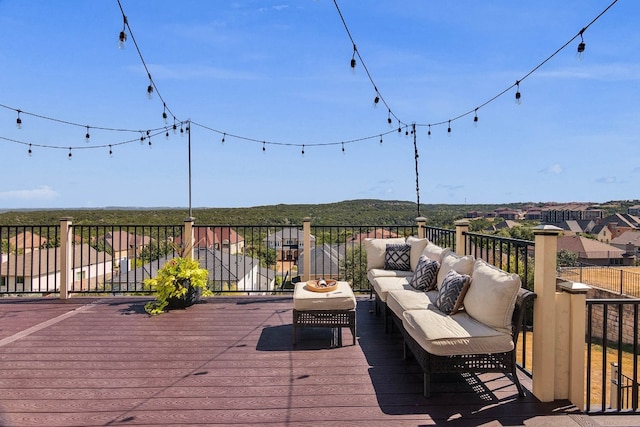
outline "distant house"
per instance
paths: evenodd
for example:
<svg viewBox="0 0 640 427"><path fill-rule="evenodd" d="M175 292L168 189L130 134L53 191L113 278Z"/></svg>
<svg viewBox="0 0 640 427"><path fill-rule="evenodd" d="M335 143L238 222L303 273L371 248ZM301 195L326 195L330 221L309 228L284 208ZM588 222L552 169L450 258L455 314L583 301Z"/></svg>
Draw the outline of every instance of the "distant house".
<svg viewBox="0 0 640 427"><path fill-rule="evenodd" d="M496 217L498 217L502 218L506 220L517 220L521 218L522 212L519 210L517 210L509 208L499 208L494 210L494 213Z"/></svg>
<svg viewBox="0 0 640 427"><path fill-rule="evenodd" d="M112 231L98 238L98 241L104 242L106 248L111 251L113 259L117 267L123 271L127 271L129 268L129 260L134 258L139 255L142 249L151 243L152 239L148 236L129 233L125 231Z"/></svg>
<svg viewBox="0 0 640 427"><path fill-rule="evenodd" d="M555 224L554 225L564 230L564 235L575 235L581 233L591 233L596 225L593 220L568 220L561 223Z"/></svg>
<svg viewBox="0 0 640 427"><path fill-rule="evenodd" d="M55 292L59 290L60 280L59 260L60 256L60 248L50 248L30 252L29 256L10 256L0 265L0 292ZM113 267L112 258L107 252L99 252L87 244L73 246L73 263L72 270L74 290L88 290L90 285L102 277L107 278L111 276Z"/></svg>
<svg viewBox="0 0 640 427"><path fill-rule="evenodd" d="M303 235L303 230L295 228L283 228L277 232L269 235L263 240L267 248L277 250L277 261L292 261L297 263L300 253L304 250ZM315 236L311 235L310 240L311 247L315 246Z"/></svg>
<svg viewBox="0 0 640 427"><path fill-rule="evenodd" d="M611 232L612 240L619 236L626 231L633 230L640 230L640 218L629 214L621 214L617 213L604 218L600 221L598 223L599 226L607 226Z"/></svg>
<svg viewBox="0 0 640 427"><path fill-rule="evenodd" d="M364 233L360 233L353 236L346 241L349 243L362 243L365 239L370 238L396 238L400 236L397 233L383 228L377 228L373 230L370 230Z"/></svg>
<svg viewBox="0 0 640 427"><path fill-rule="evenodd" d="M201 267L209 271L208 283L215 292L238 291L251 291L255 295L255 291L268 293L273 291L275 287L275 272L260 266L260 259L258 259L207 248L199 248L194 251L194 258L198 259ZM113 282L118 286L133 290L142 288L143 280L156 276L159 269L168 261L175 257L171 254L127 272L124 272L113 278Z"/></svg>
<svg viewBox="0 0 640 427"><path fill-rule="evenodd" d="M640 259L640 230L628 230L623 233L611 241L611 245L623 250L624 250L628 257L635 257L636 260Z"/></svg>
<svg viewBox="0 0 640 427"><path fill-rule="evenodd" d="M237 233L232 227L216 227L196 226L194 229L194 238L195 242L194 247L200 249L209 249L227 251L231 252L232 254L244 252L245 242L244 238ZM179 236L175 238L175 243L179 245L182 243L182 238Z"/></svg>
<svg viewBox="0 0 640 427"><path fill-rule="evenodd" d="M542 209L540 208L530 208L528 209L527 209L524 215L524 219L526 220L539 221L542 219Z"/></svg>
<svg viewBox="0 0 640 427"><path fill-rule="evenodd" d="M521 226L521 224L516 221L512 220L505 220L491 226L485 231L490 232L494 232L499 231L503 229L511 229L515 227Z"/></svg>
<svg viewBox="0 0 640 427"><path fill-rule="evenodd" d="M24 231L10 238L9 239L9 247L10 251L17 250L27 253L33 250L43 248L48 244L48 239L42 237L37 234L33 233L29 231Z"/></svg>
<svg viewBox="0 0 640 427"><path fill-rule="evenodd" d="M614 246L595 240L579 236L562 236L558 238L557 250L563 249L577 254L579 262L584 265L611 266L631 265L632 263L629 257L624 256L625 251Z"/></svg>
<svg viewBox="0 0 640 427"><path fill-rule="evenodd" d="M313 247L310 251L310 273L309 277L314 278L323 276L326 279L340 279L340 268L346 257L346 245L332 245L325 243L325 244ZM304 266L304 261L306 254L304 253L300 255L299 262L298 272L300 276L305 275Z"/></svg>
<svg viewBox="0 0 640 427"><path fill-rule="evenodd" d="M635 206L631 206L627 209L627 213L630 215L637 216L635 217L640 217L640 205L633 205Z"/></svg>

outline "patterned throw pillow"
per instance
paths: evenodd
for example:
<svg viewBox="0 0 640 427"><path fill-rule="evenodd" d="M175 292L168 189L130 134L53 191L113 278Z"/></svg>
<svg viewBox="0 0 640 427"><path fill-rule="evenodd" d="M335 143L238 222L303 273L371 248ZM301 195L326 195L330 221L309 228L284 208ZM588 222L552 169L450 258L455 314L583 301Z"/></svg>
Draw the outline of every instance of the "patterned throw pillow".
<svg viewBox="0 0 640 427"><path fill-rule="evenodd" d="M462 303L470 283L470 276L451 270L445 277L439 290L438 295L434 304L442 313L449 315L454 314L462 307Z"/></svg>
<svg viewBox="0 0 640 427"><path fill-rule="evenodd" d="M414 273L409 282L412 287L418 290L428 291L436 288L437 275L440 264L436 261L429 258L425 255L421 255Z"/></svg>
<svg viewBox="0 0 640 427"><path fill-rule="evenodd" d="M410 271L410 245L406 244L387 244L385 251L385 263L384 270L391 270Z"/></svg>

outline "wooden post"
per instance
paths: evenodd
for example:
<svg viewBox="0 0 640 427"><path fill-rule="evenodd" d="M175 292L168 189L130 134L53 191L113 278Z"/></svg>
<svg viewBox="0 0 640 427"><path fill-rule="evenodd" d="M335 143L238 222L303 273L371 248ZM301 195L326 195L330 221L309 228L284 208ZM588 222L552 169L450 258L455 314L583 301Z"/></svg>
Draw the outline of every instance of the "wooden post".
<svg viewBox="0 0 640 427"><path fill-rule="evenodd" d="M418 238L426 238L426 218L424 217L418 217L417 216L416 221L418 228Z"/></svg>
<svg viewBox="0 0 640 427"><path fill-rule="evenodd" d="M303 272L302 281L306 281L310 280L311 252L311 218L306 216L303 220L303 245L304 257Z"/></svg>
<svg viewBox="0 0 640 427"><path fill-rule="evenodd" d="M555 360L556 310L555 306L556 282L557 239L561 229L554 226L542 225L534 228L535 244L534 291L537 295L534 302L533 335L533 360L532 364L533 384L533 394L543 402L553 401L555 397Z"/></svg>
<svg viewBox="0 0 640 427"><path fill-rule="evenodd" d="M193 226L195 221L195 217L187 217L184 221L184 236L183 241L184 247L183 258L194 259L194 244L195 246L194 230Z"/></svg>
<svg viewBox="0 0 640 427"><path fill-rule="evenodd" d="M72 233L72 217L65 217L60 219L60 256L59 260L60 280L59 292L60 294L60 299L65 300L69 298L69 293L71 289L73 280Z"/></svg>
<svg viewBox="0 0 640 427"><path fill-rule="evenodd" d="M466 255L465 252L465 242L466 236L463 234L468 232L470 223L469 220L463 219L454 222L456 229L456 246L455 250L458 255L462 256Z"/></svg>
<svg viewBox="0 0 640 427"><path fill-rule="evenodd" d="M586 321L585 317L586 309L586 295L590 287L582 283L568 282L558 282L558 289L569 295L569 319L562 319L563 322L569 324L568 339L565 348L558 349L557 353L557 357L567 357L568 373L567 383L568 387L568 396L560 396L556 395L556 398L567 398L578 408L582 410L585 408L585 341Z"/></svg>

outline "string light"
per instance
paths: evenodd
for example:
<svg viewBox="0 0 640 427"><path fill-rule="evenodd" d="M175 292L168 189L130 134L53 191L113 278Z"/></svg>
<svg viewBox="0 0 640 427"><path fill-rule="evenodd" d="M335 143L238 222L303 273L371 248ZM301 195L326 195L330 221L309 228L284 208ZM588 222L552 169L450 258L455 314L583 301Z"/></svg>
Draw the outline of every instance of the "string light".
<svg viewBox="0 0 640 427"><path fill-rule="evenodd" d="M112 159L113 155L112 147L110 144L109 146L109 155Z"/></svg>
<svg viewBox="0 0 640 427"><path fill-rule="evenodd" d="M223 144L225 143L226 133L223 133L223 138L222 136L221 143Z"/></svg>
<svg viewBox="0 0 640 427"><path fill-rule="evenodd" d="M169 132L167 128L165 135L165 136L168 141L170 134L169 136Z"/></svg>
<svg viewBox="0 0 640 427"><path fill-rule="evenodd" d="M516 81L516 87L517 87L515 96L516 104L519 105L521 104L521 94L519 90L519 87L520 81Z"/></svg>
<svg viewBox="0 0 640 427"><path fill-rule="evenodd" d="M128 24L126 16L123 15L123 29L119 34L119 38L118 45L119 49L124 49L127 38L126 29L127 24Z"/></svg>
<svg viewBox="0 0 640 427"><path fill-rule="evenodd" d="M174 116L174 122L172 127L174 135L175 134L177 133L177 131L176 119Z"/></svg>
<svg viewBox="0 0 640 427"><path fill-rule="evenodd" d="M350 62L350 66L353 72L355 72L356 62L355 55L356 57L357 49L355 43L353 45L353 54Z"/></svg>
<svg viewBox="0 0 640 427"><path fill-rule="evenodd" d="M377 87L374 87L374 89L376 93L373 103L374 108L376 108L377 107L380 100L379 92L378 91Z"/></svg>
<svg viewBox="0 0 640 427"><path fill-rule="evenodd" d="M17 110L17 114L16 125L17 129L21 129L22 127L22 119L20 117L21 110Z"/></svg>
<svg viewBox="0 0 640 427"><path fill-rule="evenodd" d="M428 125L428 130L427 134L430 139L431 137L431 124Z"/></svg>
<svg viewBox="0 0 640 427"><path fill-rule="evenodd" d="M343 141L341 144L342 145L341 150L343 155L345 154L345 150L344 143Z"/></svg>
<svg viewBox="0 0 640 427"><path fill-rule="evenodd" d="M87 125L87 128L85 136L85 142L88 143L89 143L90 139L89 125L88 127Z"/></svg>
<svg viewBox="0 0 640 427"><path fill-rule="evenodd" d="M477 127L478 125L478 117L477 112L478 108L476 108L474 114L475 112L473 122L474 122L474 126Z"/></svg>
<svg viewBox="0 0 640 427"><path fill-rule="evenodd" d="M30 157L32 157L33 152L32 151L32 146L33 145L29 144L28 155Z"/></svg>
<svg viewBox="0 0 640 427"><path fill-rule="evenodd" d="M574 37L531 71L516 82L517 89L516 96L516 100L520 99L519 83L528 77L562 50L576 38L580 36L581 42L578 46L578 53L584 52L584 41L583 34L590 26L613 6L618 1L615 0L601 13L586 26ZM474 114L474 124L477 123L477 110L485 106L507 92L513 85L504 91L495 96L488 101L480 105L475 109L456 117L449 119L448 122L430 123L428 132L429 138L431 135L431 124L436 125L440 125L445 123L449 123L448 132L450 134L451 122L467 115ZM398 120L399 125L398 129L401 133L402 122L392 111L374 84L375 96L374 104L382 103L388 108L388 123L392 128L392 117ZM89 127L97 128L96 126L82 125L65 121L37 115L19 110L12 109L18 113L16 124L20 129L22 121L21 116L22 113L63 123L76 126L82 126L87 128L87 133L89 133ZM125 42L127 35L127 31L137 49L144 66L147 69L144 59L140 53L138 47L135 43L135 38L128 24L126 17L123 11L123 23L124 21L123 31L125 34ZM355 56L357 55L364 70L366 70L366 66L355 44L352 39L354 49L352 57L354 62L353 67L355 67ZM148 70L149 86L147 92L150 97L154 91L158 92L154 83ZM161 98L160 93L157 93L158 97L163 101L164 113L170 112L174 119L174 124L173 126L174 132L177 132L176 118L167 107L165 102ZM373 138L380 137L380 143L382 143L382 133L374 136L357 139L360 140L365 140ZM268 142L274 144L296 146L301 146L298 144L294 144L278 143ZM56 147L36 144L35 146L40 146L50 148L65 148L63 147ZM313 145L336 145L336 143L322 143L320 144L310 144ZM180 122L181 135L184 133L183 124ZM251 140L253 139L241 137L236 135L234 138ZM107 130L130 131L122 129L109 129ZM163 127L163 132L168 133L168 129ZM145 138L142 135L139 141L143 142ZM264 148L267 141L261 141ZM136 130L131 130L131 132L139 132ZM91 146L86 148L99 148ZM370 79L373 85L373 81L369 74ZM70 153L73 147L69 147ZM147 134L150 138L149 130ZM303 154L305 146L303 144ZM348 34L349 32L345 24ZM376 98L379 102L375 102ZM120 6L120 1L117 2ZM0 107L5 107L0 104ZM419 126L426 126L424 125L416 125ZM100 129L107 129L105 128L99 128ZM345 143L343 141L341 145Z"/></svg>
<svg viewBox="0 0 640 427"><path fill-rule="evenodd" d="M302 147L301 154L304 158L305 150L305 145L303 144Z"/></svg>
<svg viewBox="0 0 640 427"><path fill-rule="evenodd" d="M162 115L164 123L167 124L168 122L168 116L166 112L166 103L163 103L163 113Z"/></svg>
<svg viewBox="0 0 640 427"><path fill-rule="evenodd" d="M580 32L579 34L581 39L581 41L578 45L577 50L577 58L580 60L584 59L583 58L583 54L586 46L584 42L583 36L583 32L584 32L586 28L583 28Z"/></svg>
<svg viewBox="0 0 640 427"><path fill-rule="evenodd" d="M452 132L451 125L451 120L449 120L448 123L448 127L447 131L449 136L451 135L451 130Z"/></svg>
<svg viewBox="0 0 640 427"><path fill-rule="evenodd" d="M263 141L262 150L264 153L266 150L266 143L267 142Z"/></svg>
<svg viewBox="0 0 640 427"><path fill-rule="evenodd" d="M151 77L150 73L148 73L149 80L149 84L147 88L147 95L148 99L152 99L153 91L154 93L153 81Z"/></svg>
<svg viewBox="0 0 640 427"><path fill-rule="evenodd" d="M68 160L71 160L72 158L72 149L73 148L69 147Z"/></svg>

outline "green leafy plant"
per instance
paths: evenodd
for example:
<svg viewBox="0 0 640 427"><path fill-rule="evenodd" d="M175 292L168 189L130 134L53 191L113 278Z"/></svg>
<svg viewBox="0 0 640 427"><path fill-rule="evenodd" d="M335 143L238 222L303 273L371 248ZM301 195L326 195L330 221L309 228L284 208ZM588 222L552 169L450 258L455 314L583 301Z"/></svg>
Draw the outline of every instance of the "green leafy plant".
<svg viewBox="0 0 640 427"><path fill-rule="evenodd" d="M209 296L213 294L207 289L208 271L200 267L199 262L190 258L179 256L168 261L159 269L156 277L144 280L145 285L151 286L156 291L156 300L149 302L145 305L145 311L152 315L163 313L173 299L185 299L190 289L201 293L201 296Z"/></svg>

